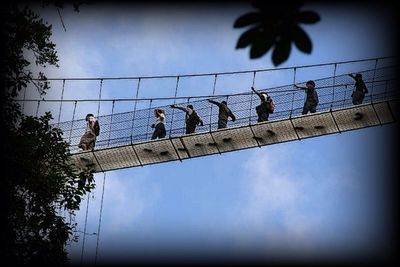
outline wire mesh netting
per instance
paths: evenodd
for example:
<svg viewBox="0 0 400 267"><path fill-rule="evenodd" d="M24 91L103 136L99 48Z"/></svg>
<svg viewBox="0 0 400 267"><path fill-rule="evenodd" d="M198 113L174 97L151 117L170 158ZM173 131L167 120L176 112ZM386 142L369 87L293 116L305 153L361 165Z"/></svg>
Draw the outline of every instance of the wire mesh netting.
<svg viewBox="0 0 400 267"><path fill-rule="evenodd" d="M389 63L383 64L376 59L367 64L357 65L357 69L349 68L347 63L334 63L324 65L325 70L314 71L312 67L308 66L281 70L284 75L279 76L279 72L268 80L275 78L285 84L278 86L272 82L264 82L261 78L266 73L271 73L263 70L249 72L250 75L240 77L240 82L234 80L235 73L199 75L213 94L182 96L178 91L184 84L188 87L200 85L191 83L189 79L196 79L195 75L182 78L172 77L163 86L168 87L174 93L164 97L165 92L159 97L159 88L154 84L154 96L149 96L138 98L139 89L146 84L152 84L142 78L131 78L135 82L131 85L126 82L121 86L136 88L136 94L130 94L135 98L113 99L104 100L100 91L99 100L81 99L69 100L65 98L49 100L37 99L33 100L21 99L24 109L31 109L32 114L38 116L41 109L46 110L46 105L52 105L52 110L59 113L52 116L59 120L53 125L62 129L64 138L70 143L72 152L79 152L78 144L87 127L84 116L89 107L96 116L100 124L101 130L96 142L96 149L128 145L150 140L154 129L150 127L155 121L154 108L165 110L167 138L185 135L185 112L170 107L171 103L184 108L190 103L205 124L196 127L196 133L217 130L219 108L206 100L211 99L218 102L226 101L236 118L236 122L228 121L228 128L257 124L256 106L260 104L260 99L250 88L253 84L259 93L265 92L272 97L275 103L275 110L269 117L270 121L290 118L301 116L305 99L305 91L294 87L294 83L303 86L310 78L315 81L319 102L317 108L317 112L327 111L352 106L352 100L351 96L354 89L354 80L347 74L352 73L361 73L369 92L365 96L364 103L368 103L399 98L395 73L395 65ZM224 79L220 77L225 77L224 86L229 87L229 79L233 79L231 92L228 87L222 90L218 81ZM72 113L72 118L66 121L60 121L66 112ZM103 92L103 97L111 94L112 90L108 93ZM100 90L106 83L101 80ZM62 87L64 92L65 78ZM90 88L94 86L90 80ZM221 90L225 94L218 94Z"/></svg>

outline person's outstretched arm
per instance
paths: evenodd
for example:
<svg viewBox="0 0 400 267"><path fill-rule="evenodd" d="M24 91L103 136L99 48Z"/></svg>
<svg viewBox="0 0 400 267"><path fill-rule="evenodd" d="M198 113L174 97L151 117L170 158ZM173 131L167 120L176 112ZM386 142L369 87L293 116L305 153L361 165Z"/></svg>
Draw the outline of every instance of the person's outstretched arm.
<svg viewBox="0 0 400 267"><path fill-rule="evenodd" d="M303 89L303 90L307 89L307 87L299 86L295 84L293 85L298 89Z"/></svg>
<svg viewBox="0 0 400 267"><path fill-rule="evenodd" d="M352 74L348 74L348 76L349 76L355 80L356 80L355 76Z"/></svg>
<svg viewBox="0 0 400 267"><path fill-rule="evenodd" d="M210 99L208 99L208 103L209 102L218 106L218 108L221 104L218 102L214 101Z"/></svg>
<svg viewBox="0 0 400 267"><path fill-rule="evenodd" d="M199 118L199 122L198 125L203 126L204 125L203 121Z"/></svg>
<svg viewBox="0 0 400 267"><path fill-rule="evenodd" d="M176 106L175 104L174 104L169 107L173 108L178 109L186 113L187 113L187 109L183 107Z"/></svg>
<svg viewBox="0 0 400 267"><path fill-rule="evenodd" d="M253 85L251 88L254 92L260 99L262 101L266 101L266 99L264 99L264 95L261 93L260 93L254 89ZM266 92L265 94L268 96L268 95Z"/></svg>
<svg viewBox="0 0 400 267"><path fill-rule="evenodd" d="M233 123L234 121L235 123L236 118L234 114L229 110L229 112L228 116L231 117Z"/></svg>

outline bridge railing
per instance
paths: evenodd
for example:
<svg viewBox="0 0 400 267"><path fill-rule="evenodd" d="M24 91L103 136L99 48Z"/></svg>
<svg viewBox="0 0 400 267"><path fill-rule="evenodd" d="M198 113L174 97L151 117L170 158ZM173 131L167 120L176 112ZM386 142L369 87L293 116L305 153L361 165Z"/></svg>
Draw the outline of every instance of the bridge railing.
<svg viewBox="0 0 400 267"><path fill-rule="evenodd" d="M173 103L184 107L191 103L205 124L196 128L196 132L205 132L217 129L218 113L218 107L208 102L209 98L219 102L225 100L230 108L237 118L235 122L229 121L227 127L237 127L257 123L256 107L260 102L258 96L251 91L249 87L254 86L258 91L266 92L273 98L276 105L274 114L270 114L269 120L276 120L299 116L302 110L305 98L305 91L294 88L294 84L305 86L306 81L311 79L315 81L319 99L317 112L346 107L352 105L351 95L354 88L354 81L348 74L361 73L369 91L365 98L364 103L399 98L395 70L396 66L392 64L391 58L378 59L306 66L273 70L259 70L247 72L253 79L238 85L239 81L232 82L232 88L238 92L227 94L218 94L216 90L220 76L235 76L235 73L203 74L190 76L152 77L134 77L130 79L137 81L137 89L135 98L107 99L101 97L103 83L106 78L100 79L100 94L98 99L65 99L62 94L60 99L21 99L21 103L27 106L31 105L31 113L34 113L36 103L36 116L40 106L44 111L50 103L55 111L59 110L58 121L53 124L63 130L65 139L71 143L71 152L77 152L80 139L86 128L84 117L85 112L96 114L96 107L101 128L101 132L96 142L96 148L105 148L132 144L149 140L154 130L149 126L156 120L153 111L155 107L165 110L167 137L173 137L185 135L185 115L182 111L170 108ZM214 80L212 95L195 95L182 97L176 93L184 88L179 88L179 77L193 78L204 76ZM169 79L176 80L174 96L162 97L138 97L139 89L143 91L143 79ZM269 86L264 80L273 80L269 78L261 79L265 73L270 74L271 71L284 72L283 78L276 75L277 79L285 80L287 85L275 86ZM67 121L60 121L61 112L72 113L72 118ZM108 114L99 114L101 103L103 112ZM67 80L63 78L63 91ZM223 92L230 92L229 88L225 88ZM129 111L120 112L121 107ZM285 77L290 72L293 76Z"/></svg>

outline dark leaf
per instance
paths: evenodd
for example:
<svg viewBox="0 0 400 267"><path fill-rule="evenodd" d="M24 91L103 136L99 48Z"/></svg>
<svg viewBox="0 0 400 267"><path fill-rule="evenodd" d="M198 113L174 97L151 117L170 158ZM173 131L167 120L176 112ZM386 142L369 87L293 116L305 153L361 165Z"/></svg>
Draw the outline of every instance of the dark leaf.
<svg viewBox="0 0 400 267"><path fill-rule="evenodd" d="M300 23L311 24L316 23L321 20L319 14L313 11L304 11L299 13L296 16L296 20Z"/></svg>
<svg viewBox="0 0 400 267"><path fill-rule="evenodd" d="M289 37L287 36L281 36L281 39L276 43L272 56L272 60L274 65L277 66L287 60L290 54L291 46L291 41Z"/></svg>
<svg viewBox="0 0 400 267"><path fill-rule="evenodd" d="M258 23L260 21L260 17L259 13L254 13L248 13L238 18L235 22L233 27L236 28L238 28L248 26L252 24Z"/></svg>
<svg viewBox="0 0 400 267"><path fill-rule="evenodd" d="M262 56L268 52L272 46L274 42L274 40L273 35L265 35L265 34L260 38L255 40L250 50L250 57L251 59L258 58Z"/></svg>
<svg viewBox="0 0 400 267"><path fill-rule="evenodd" d="M236 47L236 49L241 48L245 48L257 39L257 35L260 34L259 31L259 27L256 27L244 32L239 38Z"/></svg>
<svg viewBox="0 0 400 267"><path fill-rule="evenodd" d="M299 26L295 26L292 31L293 37L294 42L297 48L301 51L305 53L310 54L312 50L312 43L306 32L300 27Z"/></svg>

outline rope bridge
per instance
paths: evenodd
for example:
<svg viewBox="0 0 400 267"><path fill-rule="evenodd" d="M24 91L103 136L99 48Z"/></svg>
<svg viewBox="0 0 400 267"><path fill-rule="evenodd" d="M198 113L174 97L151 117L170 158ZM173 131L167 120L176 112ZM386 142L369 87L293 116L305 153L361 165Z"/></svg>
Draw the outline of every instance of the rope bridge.
<svg viewBox="0 0 400 267"><path fill-rule="evenodd" d="M288 141L388 123L396 121L394 116L399 98L395 73L396 64L392 64L395 58L378 58L366 60L351 61L286 68L223 73L195 74L175 76L134 77L124 78L87 78L49 79L50 82L62 81L62 92L61 99L25 99L21 99L22 106L30 103L32 111L36 102L36 117L40 107L50 103L58 105L58 121L53 124L63 130L65 140L70 142L72 154L79 166L79 155L85 155L96 163L96 171L103 171L195 157ZM94 152L80 152L78 146L81 137L85 131L86 123L83 116L87 113L97 114L101 129ZM99 82L99 97L90 99L64 99L65 84L83 81ZM134 98L122 98L106 99L102 98L102 90L105 82L109 83L117 80L136 81L136 94ZM294 83L303 85L310 79L315 81L319 99L316 114L301 115L305 97L305 91L294 88ZM139 97L140 90L146 90L144 83L149 80L169 80L175 89L173 95L165 97ZM276 105L274 113L270 114L268 122L258 123L255 108L260 102L259 97L249 89L252 85L260 92L267 92L273 99ZM195 110L204 122L204 126L197 126L195 134L185 135L185 112L170 108L171 103L185 107L189 104L193 105ZM191 91L181 84L184 79L188 80L197 78L206 78L212 90L211 95L177 95L181 92ZM208 98L220 102L225 100L236 117L236 122L229 121L227 129L217 130L218 108L207 101ZM354 81L348 73L361 73L369 92L365 97L363 105L353 106L351 96L354 89ZM154 108L160 108L165 111L167 135L165 139L149 140L154 129L149 126L155 121ZM246 75L247 81L236 87L239 92L227 94L217 94L216 90L219 82L227 85L226 91L237 82L232 77ZM276 86L264 86L263 79L272 80L264 74L280 78L287 84ZM60 121L62 112L66 112L67 106L73 117L67 121ZM100 114L100 107L108 106L108 114ZM124 112L117 112L120 106L128 110ZM362 114L362 119L354 117L354 114ZM77 110L80 106L81 114L77 117ZM97 103L97 110L93 109L93 103ZM90 106L92 110L88 110L85 106Z"/></svg>

